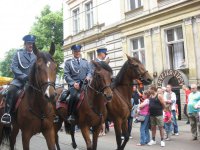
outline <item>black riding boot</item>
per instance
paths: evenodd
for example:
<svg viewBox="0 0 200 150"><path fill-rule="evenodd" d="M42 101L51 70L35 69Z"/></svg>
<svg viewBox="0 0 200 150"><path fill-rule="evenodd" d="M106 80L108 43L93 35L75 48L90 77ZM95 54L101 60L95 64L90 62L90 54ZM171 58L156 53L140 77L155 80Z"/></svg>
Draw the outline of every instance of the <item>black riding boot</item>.
<svg viewBox="0 0 200 150"><path fill-rule="evenodd" d="M11 85L8 90L8 92L6 98L4 113L1 119L1 123L6 124L10 124L11 122L11 110L13 105L13 101L15 97L15 93L17 93L18 89L16 86L12 85Z"/></svg>
<svg viewBox="0 0 200 150"><path fill-rule="evenodd" d="M68 120L69 123L74 124L75 122L75 116L76 102L75 101L77 100L74 99L73 98L69 104L71 106L69 107L70 109L69 113L70 111L70 115L67 120Z"/></svg>

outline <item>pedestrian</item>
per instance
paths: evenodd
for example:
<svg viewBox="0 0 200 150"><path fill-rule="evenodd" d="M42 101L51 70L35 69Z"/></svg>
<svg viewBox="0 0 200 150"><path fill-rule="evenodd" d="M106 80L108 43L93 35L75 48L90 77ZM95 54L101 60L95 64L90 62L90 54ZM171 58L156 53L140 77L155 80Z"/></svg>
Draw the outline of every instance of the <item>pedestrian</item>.
<svg viewBox="0 0 200 150"><path fill-rule="evenodd" d="M198 131L200 136L200 128L199 115L198 111L199 112L200 105L198 105L200 102L200 92L198 91L197 90L197 85L195 84L191 84L191 92L188 97L188 116L190 121L191 131L193 138L193 140L197 140Z"/></svg>
<svg viewBox="0 0 200 150"><path fill-rule="evenodd" d="M190 124L187 110L188 101L188 97L191 92L189 86L185 85L183 85L182 88L184 90L185 96L185 100L184 109L184 113L187 118L187 120L186 124Z"/></svg>
<svg viewBox="0 0 200 150"><path fill-rule="evenodd" d="M144 121L141 122L140 131L140 143L137 144L137 146L141 146L146 144L150 142L149 124L150 123L149 120L150 119L149 112L149 102L150 92L147 90L146 89L143 93L143 97L144 101L140 104L139 103L139 107L140 111L139 114L145 117Z"/></svg>
<svg viewBox="0 0 200 150"><path fill-rule="evenodd" d="M11 112L14 106L16 101L17 95L16 93L23 88L25 84L28 80L31 67L32 67L36 60L36 57L34 53L33 52L33 45L35 42L36 37L33 35L27 35L23 37L24 44L24 48L17 51L12 60L11 69L14 75L14 78L9 87L8 90L6 98L6 102L5 106L4 113L1 119L1 123L6 124L10 124L11 122L11 117L12 113Z"/></svg>
<svg viewBox="0 0 200 150"><path fill-rule="evenodd" d="M156 86L152 85L149 89L151 94L151 97L149 99L149 104L150 118L151 126L152 136L152 140L147 144L150 145L155 145L156 143L155 137L156 135L156 126L158 126L160 133L161 143L160 143L162 148L163 147L165 146L164 137L164 132L163 125L164 127L163 118L163 109L165 108L165 104L164 99L162 94L159 94L158 95Z"/></svg>
<svg viewBox="0 0 200 150"><path fill-rule="evenodd" d="M164 109L164 128L166 133L166 137L165 140L168 141L170 140L172 128L172 115L170 110L170 106L166 107Z"/></svg>
<svg viewBox="0 0 200 150"><path fill-rule="evenodd" d="M131 133L132 129L133 118L134 118L138 109L138 106L140 102L140 98L142 95L139 91L138 87L136 86L138 85L133 85L133 92L131 102L133 106L131 114L128 119L128 126L129 136L130 134L129 139L132 139ZM123 137L122 138L123 140Z"/></svg>
<svg viewBox="0 0 200 150"><path fill-rule="evenodd" d="M166 87L166 92L164 94L164 99L166 103L166 105L171 105L171 110L173 123L172 124L172 129L173 135L174 135L178 136L179 134L178 130L178 126L176 116L176 95L172 90L172 86L168 84Z"/></svg>
<svg viewBox="0 0 200 150"><path fill-rule="evenodd" d="M68 87L70 92L70 95L68 99L70 114L70 115L67 120L68 120L69 123L74 123L75 119L75 112L76 106L79 100L79 99L78 95L80 94L80 90L84 81L88 81L91 80L91 68L87 60L83 58L81 58L81 50L82 46L80 45L73 45L71 48L73 56L73 58L65 61L64 72L64 78L67 83L68 83Z"/></svg>

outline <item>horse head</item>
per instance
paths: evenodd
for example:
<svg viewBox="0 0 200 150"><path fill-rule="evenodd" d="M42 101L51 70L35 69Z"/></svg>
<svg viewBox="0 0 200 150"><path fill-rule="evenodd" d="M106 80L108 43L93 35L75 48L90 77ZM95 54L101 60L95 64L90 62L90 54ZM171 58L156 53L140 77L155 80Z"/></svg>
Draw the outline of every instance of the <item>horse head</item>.
<svg viewBox="0 0 200 150"><path fill-rule="evenodd" d="M93 81L95 85L95 88L100 90L98 91L103 94L108 101L111 100L113 95L112 90L110 85L111 85L112 70L108 64L109 61L107 60L105 63L104 61L98 62L92 61L93 65L94 63L95 68L93 77Z"/></svg>
<svg viewBox="0 0 200 150"><path fill-rule="evenodd" d="M55 86L56 74L56 70L57 66L52 56L53 56L55 51L55 47L54 43L51 43L50 51L48 52L40 52L37 48L35 44L33 46L33 51L37 58L37 59L31 71L30 80L31 87L43 95L46 100L50 101L54 100L54 99L56 95Z"/></svg>
<svg viewBox="0 0 200 150"><path fill-rule="evenodd" d="M129 73L132 79L139 79L144 85L148 85L152 83L153 79L152 78L148 72L145 68L143 64L136 58L135 57L131 57L127 55L128 61L127 61L130 66L131 70L130 69Z"/></svg>

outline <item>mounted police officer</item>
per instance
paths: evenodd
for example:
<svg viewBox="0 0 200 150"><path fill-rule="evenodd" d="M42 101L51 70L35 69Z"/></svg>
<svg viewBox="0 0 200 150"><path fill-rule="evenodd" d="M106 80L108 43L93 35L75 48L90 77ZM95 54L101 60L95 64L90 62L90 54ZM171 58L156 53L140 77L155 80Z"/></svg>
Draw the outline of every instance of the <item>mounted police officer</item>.
<svg viewBox="0 0 200 150"><path fill-rule="evenodd" d="M68 83L69 87L70 94L69 99L69 103L70 115L68 119L68 122L73 123L75 120L75 116L74 116L76 105L79 99L79 97L77 96L80 92L81 84L83 80L90 80L91 78L91 70L89 64L87 60L81 58L81 45L73 45L71 48L73 56L74 56L73 58L65 61L64 72L64 78L67 83Z"/></svg>
<svg viewBox="0 0 200 150"><path fill-rule="evenodd" d="M107 49L105 48L100 48L96 50L97 52L97 57L95 59L96 62L103 61L104 61L107 55Z"/></svg>
<svg viewBox="0 0 200 150"><path fill-rule="evenodd" d="M35 41L36 37L33 35L27 35L23 37L24 45L24 49L22 49L18 50L16 54L14 55L13 60L11 65L11 69L14 75L14 79L13 80L10 84L6 97L5 108L4 113L1 119L1 123L6 124L10 124L11 122L11 111L13 108L14 104L14 100L16 100L16 94L19 90L23 88L25 84L28 79L29 72L31 67L34 63L36 61L36 57L34 53L33 52L33 44Z"/></svg>

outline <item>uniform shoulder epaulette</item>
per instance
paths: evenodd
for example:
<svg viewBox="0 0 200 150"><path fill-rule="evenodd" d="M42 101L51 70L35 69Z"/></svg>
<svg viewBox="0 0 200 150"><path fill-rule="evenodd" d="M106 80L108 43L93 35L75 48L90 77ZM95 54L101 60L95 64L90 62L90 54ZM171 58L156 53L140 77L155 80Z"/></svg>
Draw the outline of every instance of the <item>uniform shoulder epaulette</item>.
<svg viewBox="0 0 200 150"><path fill-rule="evenodd" d="M66 61L71 61L73 59L69 59Z"/></svg>
<svg viewBox="0 0 200 150"><path fill-rule="evenodd" d="M19 52L23 51L23 49L18 49L17 52Z"/></svg>

